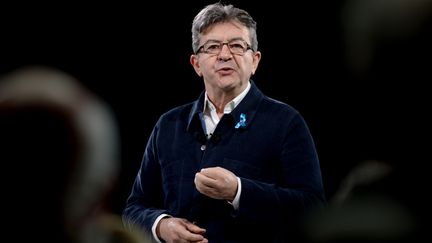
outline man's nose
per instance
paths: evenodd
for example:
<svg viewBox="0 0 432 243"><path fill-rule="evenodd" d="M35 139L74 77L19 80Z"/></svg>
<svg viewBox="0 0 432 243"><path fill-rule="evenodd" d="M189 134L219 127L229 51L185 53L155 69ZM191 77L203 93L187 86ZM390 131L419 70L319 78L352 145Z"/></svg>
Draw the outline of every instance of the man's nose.
<svg viewBox="0 0 432 243"><path fill-rule="evenodd" d="M220 53L219 53L218 57L223 60L230 59L232 56L232 54L229 48L227 43L223 43L221 49Z"/></svg>

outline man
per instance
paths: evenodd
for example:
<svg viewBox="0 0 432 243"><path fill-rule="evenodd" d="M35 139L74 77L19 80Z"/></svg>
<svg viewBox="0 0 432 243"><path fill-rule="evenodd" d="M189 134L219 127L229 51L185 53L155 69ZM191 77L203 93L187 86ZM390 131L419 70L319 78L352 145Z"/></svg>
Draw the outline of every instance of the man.
<svg viewBox="0 0 432 243"><path fill-rule="evenodd" d="M176 242L284 242L290 235L290 230L295 228L305 211L324 203L324 196L320 168L313 140L301 115L292 107L264 96L250 79L257 69L261 54L257 49L256 23L246 11L217 3L203 8L194 19L192 28L193 54L190 61L197 74L204 79L205 90L195 102L178 107L162 115L154 128L144 154L142 164L135 181L123 215L127 226L138 225L152 232L157 241Z"/></svg>

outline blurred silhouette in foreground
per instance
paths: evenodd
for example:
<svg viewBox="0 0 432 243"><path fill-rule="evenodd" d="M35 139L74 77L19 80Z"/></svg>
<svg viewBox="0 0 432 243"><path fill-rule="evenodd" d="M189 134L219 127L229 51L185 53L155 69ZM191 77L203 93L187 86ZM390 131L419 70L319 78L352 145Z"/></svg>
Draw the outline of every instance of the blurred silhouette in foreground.
<svg viewBox="0 0 432 243"><path fill-rule="evenodd" d="M108 204L110 193L118 178L120 162L119 136L115 119L107 104L81 85L78 81L63 72L46 67L26 67L0 77L0 92L1 176L3 219L7 226L2 229L2 236L17 242L30 241L53 242L96 242L100 243L111 242L145 242L144 235L124 231L119 217L110 212Z"/></svg>
<svg viewBox="0 0 432 243"><path fill-rule="evenodd" d="M430 219L430 206L428 198L430 171L425 169L430 158L428 139L430 127L429 110L430 89L426 87L432 78L432 0L347 0L342 10L341 22L344 26L346 50L346 63L357 93L360 93L358 104L352 104L348 107L358 115L359 135L365 138L365 143L357 145L359 150L367 150L369 154L367 159L351 170L330 202L327 209L314 215L307 226L306 234L312 242L417 242L430 238L427 225Z"/></svg>
<svg viewBox="0 0 432 243"><path fill-rule="evenodd" d="M339 189L335 194L326 209L314 212L305 225L305 235L309 242L323 242L327 243L342 242L411 242L422 237L419 226L420 222L414 213L405 202L401 196L400 189L397 176L390 165L381 161L369 160L360 163L352 169L342 182Z"/></svg>

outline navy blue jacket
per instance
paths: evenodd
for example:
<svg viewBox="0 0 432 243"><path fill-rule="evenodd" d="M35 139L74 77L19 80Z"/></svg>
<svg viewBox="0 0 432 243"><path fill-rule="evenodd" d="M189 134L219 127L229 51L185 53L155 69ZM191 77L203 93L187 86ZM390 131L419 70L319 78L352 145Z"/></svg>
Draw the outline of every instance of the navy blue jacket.
<svg viewBox="0 0 432 243"><path fill-rule="evenodd" d="M229 114L224 114L216 128L211 139L205 138L201 120L204 103L204 91L197 101L176 108L162 115L155 126L147 145L140 168L123 214L126 222L137 224L151 232L151 228L156 218L163 213L188 219L208 231L204 234L211 242L285 242L285 237L289 238L289 231L307 210L325 202L320 167L314 143L304 119L295 109L288 105L267 97L252 83L251 89L238 106ZM230 204L223 200L215 200L201 194L195 189L194 176L202 168L218 166L228 169L241 179L242 186L239 209L235 211ZM246 116L245 126L236 127L242 113Z"/></svg>

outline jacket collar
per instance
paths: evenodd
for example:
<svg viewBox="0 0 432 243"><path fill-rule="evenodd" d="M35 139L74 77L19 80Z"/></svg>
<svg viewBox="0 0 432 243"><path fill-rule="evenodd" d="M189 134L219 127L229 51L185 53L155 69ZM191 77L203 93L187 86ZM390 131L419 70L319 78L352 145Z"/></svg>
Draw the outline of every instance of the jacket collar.
<svg viewBox="0 0 432 243"><path fill-rule="evenodd" d="M240 126L239 130L240 129L246 129L253 120L254 117L258 108L259 103L261 102L264 97L263 93L258 89L252 80L250 80L251 84L251 87L249 91L243 99L231 113L224 115L228 115L232 117L237 125L240 121L241 114L244 114L246 119L244 126ZM187 130L189 131L193 123L194 123L194 119L199 119L200 122L200 117L202 113L204 106L205 91L203 91L198 98L193 104L190 114L189 114Z"/></svg>

